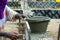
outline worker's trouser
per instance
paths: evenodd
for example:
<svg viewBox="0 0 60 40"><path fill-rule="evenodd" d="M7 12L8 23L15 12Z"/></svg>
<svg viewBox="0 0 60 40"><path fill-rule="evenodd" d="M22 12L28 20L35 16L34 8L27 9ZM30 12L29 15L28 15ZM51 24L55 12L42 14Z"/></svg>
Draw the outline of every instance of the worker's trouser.
<svg viewBox="0 0 60 40"><path fill-rule="evenodd" d="M4 28L4 26L6 19L6 17L2 18L4 19L0 19L0 30L1 32Z"/></svg>

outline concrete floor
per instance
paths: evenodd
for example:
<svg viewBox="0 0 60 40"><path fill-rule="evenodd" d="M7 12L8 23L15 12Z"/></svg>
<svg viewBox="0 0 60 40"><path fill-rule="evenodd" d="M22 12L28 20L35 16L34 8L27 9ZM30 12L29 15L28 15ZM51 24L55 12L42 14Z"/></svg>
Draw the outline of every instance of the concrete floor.
<svg viewBox="0 0 60 40"><path fill-rule="evenodd" d="M54 39L55 40L57 40L59 27L60 23L60 19L51 19L48 26L47 31L49 31L50 32Z"/></svg>

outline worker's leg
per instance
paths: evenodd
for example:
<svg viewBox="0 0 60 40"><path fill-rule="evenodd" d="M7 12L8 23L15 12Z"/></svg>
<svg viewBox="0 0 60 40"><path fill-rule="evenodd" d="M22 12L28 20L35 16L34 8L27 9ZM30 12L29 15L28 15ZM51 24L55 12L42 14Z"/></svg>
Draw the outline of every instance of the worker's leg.
<svg viewBox="0 0 60 40"><path fill-rule="evenodd" d="M0 30L1 32L4 28L5 23L6 19L6 17L2 18L4 19L0 19Z"/></svg>

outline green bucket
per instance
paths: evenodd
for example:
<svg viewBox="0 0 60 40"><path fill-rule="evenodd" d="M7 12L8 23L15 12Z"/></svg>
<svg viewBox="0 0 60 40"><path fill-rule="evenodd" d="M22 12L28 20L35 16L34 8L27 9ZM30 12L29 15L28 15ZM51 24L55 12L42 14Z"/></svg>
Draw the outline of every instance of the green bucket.
<svg viewBox="0 0 60 40"><path fill-rule="evenodd" d="M50 20L50 18L49 17L41 16L36 16L32 17L28 19L27 20L30 26L32 34L33 33L45 33L47 29L47 26Z"/></svg>

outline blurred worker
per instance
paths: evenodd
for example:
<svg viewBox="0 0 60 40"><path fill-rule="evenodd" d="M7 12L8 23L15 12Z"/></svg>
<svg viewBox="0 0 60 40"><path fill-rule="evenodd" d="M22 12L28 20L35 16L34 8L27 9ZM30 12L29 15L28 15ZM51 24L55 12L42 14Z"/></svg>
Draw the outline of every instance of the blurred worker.
<svg viewBox="0 0 60 40"><path fill-rule="evenodd" d="M27 16L24 14L19 14L11 9L7 6L7 0L0 0L0 30L1 32L4 28L4 26L6 19L7 19L11 21L12 19L16 20L18 18L22 16Z"/></svg>
<svg viewBox="0 0 60 40"><path fill-rule="evenodd" d="M4 28L4 25L6 21L6 19L10 20L11 22L12 19L16 20L18 18L22 16L27 16L24 14L19 14L11 9L7 6L7 0L0 0L0 30L1 32Z"/></svg>

